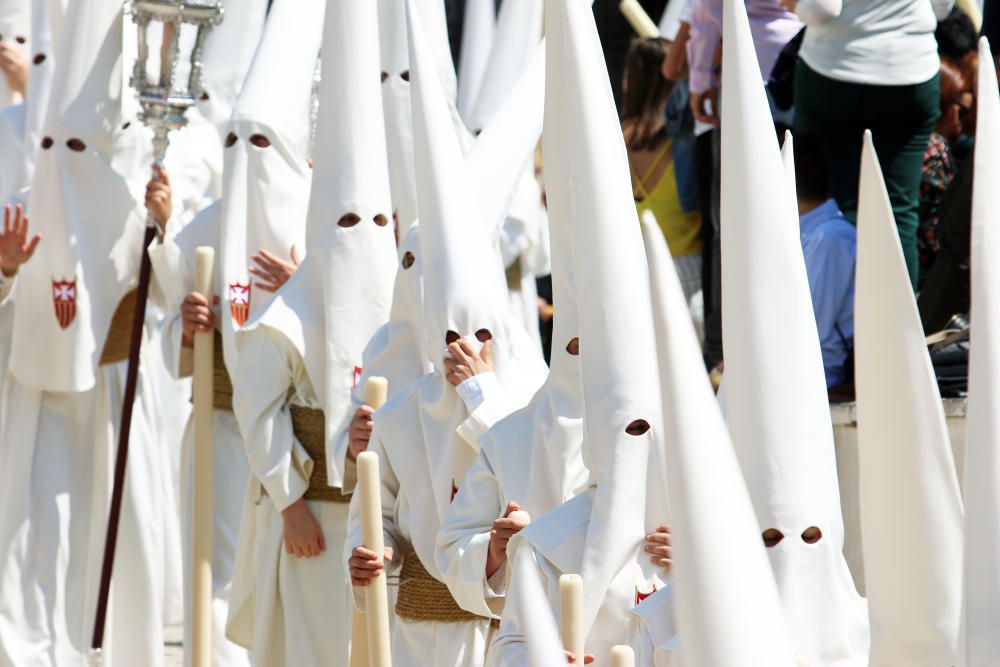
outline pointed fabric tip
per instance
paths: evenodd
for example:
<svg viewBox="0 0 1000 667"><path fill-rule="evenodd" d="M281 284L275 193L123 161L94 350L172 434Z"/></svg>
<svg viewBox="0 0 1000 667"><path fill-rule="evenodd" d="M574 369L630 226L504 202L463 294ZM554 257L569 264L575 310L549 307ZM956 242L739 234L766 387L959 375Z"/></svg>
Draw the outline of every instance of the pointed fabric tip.
<svg viewBox="0 0 1000 667"><path fill-rule="evenodd" d="M516 550L513 555L512 577L509 586L517 591L514 596L518 602L517 608L513 610L525 629L526 635L525 640L527 659L524 667L550 667L564 663L566 659L555 620L550 611L550 605L536 566L531 560L530 549L524 547Z"/></svg>
<svg viewBox="0 0 1000 667"><path fill-rule="evenodd" d="M673 574L674 611L682 638L685 664L719 667L744 667L752 664L773 667L793 667L795 663L789 634L772 572L762 544L754 510L717 403L704 370L698 343L670 253L655 220L643 219L643 229L649 266L664 422L666 426L668 489L671 509L671 544L686 557L675 560Z"/></svg>
<svg viewBox="0 0 1000 667"><path fill-rule="evenodd" d="M870 666L875 667L937 667L954 664L957 646L962 584L962 503L941 400L927 350L894 219L870 131L865 133L860 173L855 318L856 381L858 424L859 478L863 556L872 632ZM928 548L927 535L933 535L933 548Z"/></svg>
<svg viewBox="0 0 1000 667"><path fill-rule="evenodd" d="M996 200L1000 187L1000 91L988 41L984 36L979 43L978 103L973 188L971 246L971 319L974 324L969 361L969 390L964 477L965 533L964 624L960 667L989 667L1000 655L1000 571L996 568L1000 558L1000 269L995 262L1000 254L1000 203Z"/></svg>

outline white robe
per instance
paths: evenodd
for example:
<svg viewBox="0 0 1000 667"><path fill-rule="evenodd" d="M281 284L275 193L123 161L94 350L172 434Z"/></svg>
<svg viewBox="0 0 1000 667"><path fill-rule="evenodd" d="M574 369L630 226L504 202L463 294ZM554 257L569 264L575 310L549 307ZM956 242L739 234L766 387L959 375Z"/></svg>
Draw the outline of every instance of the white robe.
<svg viewBox="0 0 1000 667"><path fill-rule="evenodd" d="M629 643L635 653L635 663L637 667L683 667L679 654L679 645L674 610L673 592L671 586L667 585L646 599L629 612Z"/></svg>
<svg viewBox="0 0 1000 667"><path fill-rule="evenodd" d="M513 563L529 563L536 568L544 584L553 614L559 619L560 602L559 577L564 574L579 573L590 519L594 492L592 487L535 522L530 527L512 539L508 546L508 559ZM637 561L630 561L613 579L599 610L593 627L585 642L585 651L595 655L594 667L606 667L609 663L609 652L614 645L629 643L629 621L628 612L636 606L637 593L643 595L662 588L665 582L658 576L647 579ZM526 646L526 630L517 614L510 612L503 615L498 633L491 648L489 667L529 667ZM529 530L547 533L547 539L559 544L550 560L544 556L525 537ZM516 587L509 591L505 609L513 610L518 608ZM518 560L513 557L521 549L529 549L531 558ZM509 575L515 579L518 575L518 564Z"/></svg>
<svg viewBox="0 0 1000 667"><path fill-rule="evenodd" d="M0 448L0 484L5 491L0 507L0 665L15 667L56 667L85 664L89 649L96 605L127 361L98 367L96 387L84 392L43 392L26 385L9 375L3 391ZM129 457L104 644L105 667L159 666L163 663L164 529L161 518L166 511L162 492L168 455L157 446L151 423L154 411L144 373L140 370L132 421Z"/></svg>
<svg viewBox="0 0 1000 667"><path fill-rule="evenodd" d="M368 448L378 455L380 464L382 511L386 546L393 549L396 563L389 563L386 574L391 576L398 571L402 543L410 544L429 573L440 581L444 578L435 565L435 538L442 523L433 491L434 483L429 470L425 443L419 443L419 432L408 438L377 421ZM480 667L484 664L491 633L489 616L485 616L480 620L449 623L414 621L397 616L392 631L392 662L394 667ZM481 401L457 430L468 445L478 447L478 439L490 426L513 409L499 384L477 384L475 392ZM399 424L419 423L416 413L420 408L418 392L421 385L436 377L429 374L384 406L394 414L387 417ZM359 501L352 500L344 558L348 560L353 547L362 544ZM363 590L355 589L354 601L359 610L365 610ZM480 565L478 572L481 587L483 569ZM466 481L456 480L463 487Z"/></svg>
<svg viewBox="0 0 1000 667"><path fill-rule="evenodd" d="M238 543L227 632L229 639L251 650L251 663L260 667L348 665L351 616L347 576L341 564L348 504L311 500L306 503L321 526L327 549L315 558L298 558L285 553L281 512L304 495L314 464L293 434L290 405L322 409L296 348L283 334L263 325L237 339L242 362L234 375L234 411L245 436L245 446L253 475L246 495ZM353 464L346 464L347 479L354 477Z"/></svg>

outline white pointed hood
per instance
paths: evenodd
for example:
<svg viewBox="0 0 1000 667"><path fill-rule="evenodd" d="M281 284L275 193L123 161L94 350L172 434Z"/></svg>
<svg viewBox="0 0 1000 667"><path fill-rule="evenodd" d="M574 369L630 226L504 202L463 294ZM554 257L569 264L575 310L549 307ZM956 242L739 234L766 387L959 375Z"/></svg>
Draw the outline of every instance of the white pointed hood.
<svg viewBox="0 0 1000 667"><path fill-rule="evenodd" d="M777 529L785 538L768 549L798 655L811 664L865 665L867 661L867 623L865 605L856 591L842 552L844 536L831 420L821 353L799 233L790 141L783 164L758 67L745 4L727 0L724 11L722 166L721 233L722 237L723 341L725 352L726 421L754 504L761 530ZM814 526L822 532L818 542L806 544L803 533ZM782 312L780 327L775 325L774 312Z"/></svg>
<svg viewBox="0 0 1000 667"><path fill-rule="evenodd" d="M204 94L197 107L208 121L217 127L223 139L227 132L226 128L238 96L241 91L255 53L263 34L267 12L268 0L225 0L223 23L213 28L206 41L202 57Z"/></svg>
<svg viewBox="0 0 1000 667"><path fill-rule="evenodd" d="M574 237L571 194L565 179L569 173L565 163L568 137L561 99L565 90L558 71L552 71L544 91L546 121L543 142L550 184L547 190L551 252L551 281L556 314L553 320L551 361L547 380L527 405L499 422L480 439L507 500L515 501L533 516L538 516L560 505L586 484L589 474L582 460L583 419L582 392L579 356L569 353L570 342L580 337L577 296L574 278ZM501 111L480 136L473 150L493 132L497 120L501 119Z"/></svg>
<svg viewBox="0 0 1000 667"><path fill-rule="evenodd" d="M124 179L110 166L121 121L122 6L118 0L73 0L68 7L66 20L75 30L62 32L61 59L54 76L52 97L48 106L29 206L34 228L45 237L45 251L26 264L18 281L18 314L14 325L11 370L23 383L48 391L84 391L94 386L96 368L114 309L137 278L144 218Z"/></svg>
<svg viewBox="0 0 1000 667"><path fill-rule="evenodd" d="M961 600L962 538L962 503L943 409L904 261L891 208L870 133L866 132L862 151L859 194L855 318L856 381L858 424L859 479L863 557L872 631L870 666L877 667L953 665L956 655Z"/></svg>
<svg viewBox="0 0 1000 667"><path fill-rule="evenodd" d="M971 314L973 325L969 365L969 394L964 477L965 519L964 630L960 667L989 667L1000 655L1000 577L996 568L1000 558L1000 273L995 263L1000 244L997 223L1000 218L1000 205L995 198L1000 189L1000 100L996 73L987 39L982 37L979 46L978 104L973 188L971 260L972 276Z"/></svg>
<svg viewBox="0 0 1000 667"><path fill-rule="evenodd" d="M398 236L401 240L409 227L417 218L416 178L414 160L410 73L405 0L378 0L380 21L381 75L394 214L398 225ZM447 39L447 29L444 12L444 3L439 0L417 0L416 9L420 15L432 62L449 103L454 125L462 125L454 104L456 97L456 79Z"/></svg>
<svg viewBox="0 0 1000 667"><path fill-rule="evenodd" d="M31 9L32 0L0 0L0 40L22 53L25 57L30 59L31 45L30 41L31 33ZM17 103L22 100L21 95L10 89L7 84L6 77L0 76L0 109Z"/></svg>
<svg viewBox="0 0 1000 667"><path fill-rule="evenodd" d="M310 148L310 112L313 77L323 29L324 0L273 0L263 35L230 121L224 145L224 170L220 251L222 310L220 321L227 366L235 363L233 333L269 299L270 295L255 288L248 276L252 255L262 248L288 261L293 245L301 257L305 248L305 225L312 174L307 159Z"/></svg>
<svg viewBox="0 0 1000 667"><path fill-rule="evenodd" d="M525 630L526 661L524 667L551 667L565 663L565 655L557 626L537 568L531 561L530 553L524 549L520 549L515 552L513 570L516 574L510 583L512 592L516 592L517 606L513 611Z"/></svg>
<svg viewBox="0 0 1000 667"><path fill-rule="evenodd" d="M327 0L323 45L324 74L320 86L316 160L306 226L307 258L259 317L243 327L248 331L260 324L282 331L298 350L325 412L328 484L342 487L346 439L342 437L353 415L351 395L361 369L363 350L374 333L388 320L396 262L379 79L377 10L370 0ZM344 91L350 91L350 104L343 104Z"/></svg>
<svg viewBox="0 0 1000 667"><path fill-rule="evenodd" d="M466 3L458 71L458 112L467 126L471 123L471 116L485 72L496 26L495 4L493 0L471 0Z"/></svg>
<svg viewBox="0 0 1000 667"><path fill-rule="evenodd" d="M765 554L753 506L724 423L702 363L699 346L670 254L655 220L642 220L649 268L665 431L669 497L673 510L671 520L671 540L674 551L673 606L684 664L729 667L764 665L771 667L794 667L795 663L792 643L769 562Z"/></svg>
<svg viewBox="0 0 1000 667"><path fill-rule="evenodd" d="M435 371L419 384L420 424L413 426L422 430L434 479L434 493L438 503L447 503L453 483L459 483L478 451L462 443L455 431L469 417L463 402L445 378L443 358L446 353L446 338L451 331L479 347L479 338L491 337L496 376L514 406L522 406L537 387L544 369L537 355L525 355L527 334L513 325L506 313L503 274L477 219L473 196L443 90L439 84L414 0L407 2L415 149L420 227L420 257L423 268L424 292L422 309L423 341ZM447 505L439 507L441 516Z"/></svg>
<svg viewBox="0 0 1000 667"><path fill-rule="evenodd" d="M495 35L483 78L473 110L468 118L469 128L474 134L485 128L529 62L542 38L543 0L519 0L502 4L497 19Z"/></svg>
<svg viewBox="0 0 1000 667"><path fill-rule="evenodd" d="M588 0L549 0L545 3L548 80L559 80L564 94L553 96L566 129L557 132L558 144L546 150L547 172L553 180L563 184L568 218L574 223L574 274L579 304L580 361L584 411L583 456L595 488L580 573L584 582L584 627L589 632L612 579L634 559L645 571L653 566L637 551L645 533L667 520L666 510L647 506L646 477L650 460L662 446L660 411L646 261L629 179L626 152L590 6ZM547 547L534 545L544 553Z"/></svg>

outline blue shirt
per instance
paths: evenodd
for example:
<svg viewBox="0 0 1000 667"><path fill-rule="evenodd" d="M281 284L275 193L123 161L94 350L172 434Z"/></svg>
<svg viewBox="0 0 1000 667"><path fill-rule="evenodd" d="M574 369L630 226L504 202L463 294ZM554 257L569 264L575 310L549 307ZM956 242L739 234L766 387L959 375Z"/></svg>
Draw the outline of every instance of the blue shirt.
<svg viewBox="0 0 1000 667"><path fill-rule="evenodd" d="M856 229L844 216L832 198L800 217L800 235L821 347L828 388L848 380L845 364L853 342L854 284L856 253Z"/></svg>

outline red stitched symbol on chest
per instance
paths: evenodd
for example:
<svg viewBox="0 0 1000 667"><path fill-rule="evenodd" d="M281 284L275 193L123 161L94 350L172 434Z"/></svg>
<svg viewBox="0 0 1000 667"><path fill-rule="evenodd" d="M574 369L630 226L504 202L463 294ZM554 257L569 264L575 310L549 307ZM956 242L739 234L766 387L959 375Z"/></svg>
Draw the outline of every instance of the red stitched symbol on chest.
<svg viewBox="0 0 1000 667"><path fill-rule="evenodd" d="M251 294L251 288L249 283L241 283L237 282L228 284L228 297L230 304L230 310L232 318L237 327L241 327L248 320Z"/></svg>
<svg viewBox="0 0 1000 667"><path fill-rule="evenodd" d="M361 379L363 369L361 367L355 366L353 372L353 379L352 388L356 388L359 384Z"/></svg>
<svg viewBox="0 0 1000 667"><path fill-rule="evenodd" d="M655 584L653 584L652 588L649 592L645 593L640 592L638 585L635 588L635 606L638 606L641 602L649 597L654 594L657 590Z"/></svg>
<svg viewBox="0 0 1000 667"><path fill-rule="evenodd" d="M459 490L453 479L451 493L450 502L453 502Z"/></svg>
<svg viewBox="0 0 1000 667"><path fill-rule="evenodd" d="M62 280L60 281L52 280L52 292L55 314L58 322L61 328L65 329L71 324L75 317L76 311L76 299L77 295L76 282L75 277L72 281Z"/></svg>

